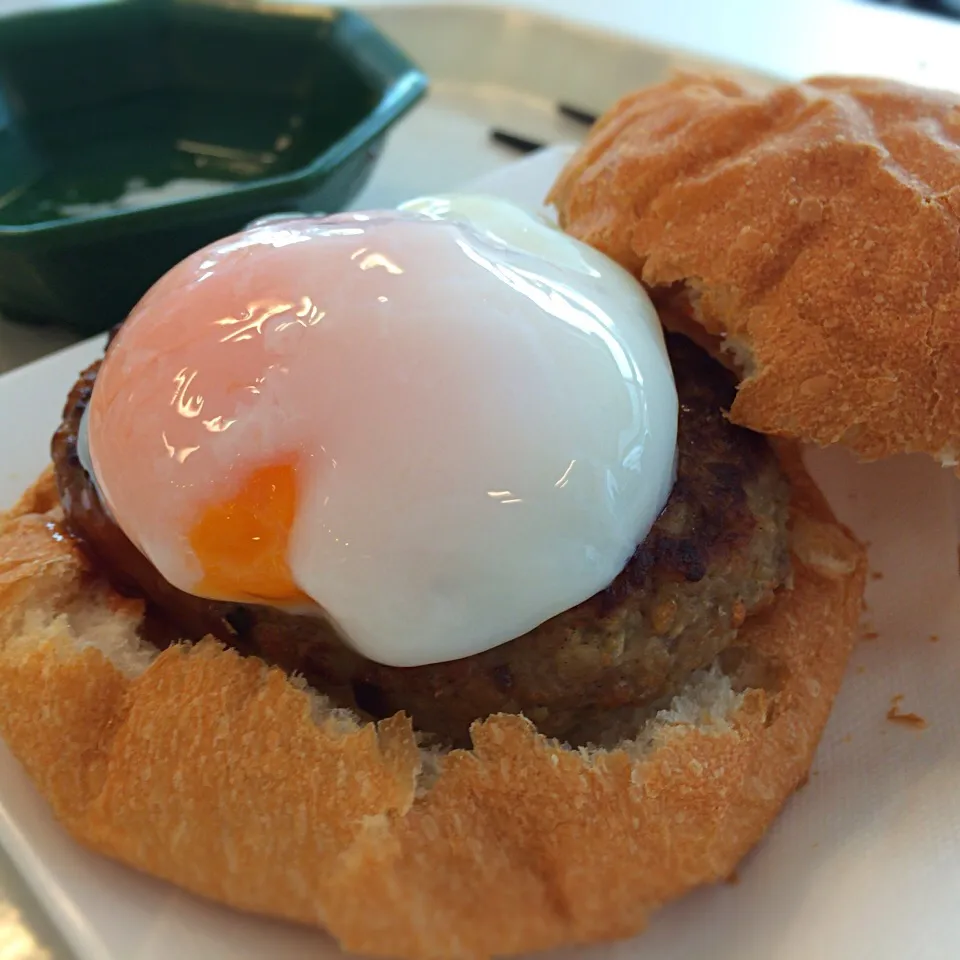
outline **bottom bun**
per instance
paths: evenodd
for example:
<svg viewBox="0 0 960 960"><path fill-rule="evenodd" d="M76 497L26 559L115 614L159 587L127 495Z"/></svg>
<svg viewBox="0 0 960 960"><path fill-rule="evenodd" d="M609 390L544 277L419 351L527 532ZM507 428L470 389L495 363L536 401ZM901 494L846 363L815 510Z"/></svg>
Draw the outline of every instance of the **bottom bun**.
<svg viewBox="0 0 960 960"><path fill-rule="evenodd" d="M156 652L137 638L144 609L112 592L58 529L61 513L50 475L44 476L0 525L0 731L67 830L87 847L206 897L246 910L324 927L348 950L390 958L478 958L630 936L643 928L652 910L696 886L725 879L762 835L792 791L804 780L855 639L865 580L864 551L835 520L792 452L783 459L793 485L794 580L768 611L743 625L736 649L710 671L697 676L667 710L637 722L631 737L614 749L571 749L544 738L521 716L499 715L473 725L473 750L447 752L421 748L406 716L366 724L277 670L206 641Z"/></svg>

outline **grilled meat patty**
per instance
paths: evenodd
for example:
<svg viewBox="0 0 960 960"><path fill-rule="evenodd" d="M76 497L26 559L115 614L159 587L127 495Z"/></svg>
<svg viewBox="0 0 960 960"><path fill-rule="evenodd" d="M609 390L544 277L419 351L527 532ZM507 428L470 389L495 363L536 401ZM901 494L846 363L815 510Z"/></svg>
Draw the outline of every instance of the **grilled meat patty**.
<svg viewBox="0 0 960 960"><path fill-rule="evenodd" d="M161 647L183 636L195 640L209 633L231 647L303 675L310 684L336 701L378 718L405 709L418 727L455 744L469 743L470 722L497 712L524 712L544 734L576 743L590 741L607 713L655 705L679 690L692 672L709 664L733 641L743 620L768 604L789 573L787 521L789 490L766 439L729 423L722 414L734 399L731 375L687 339L673 334L667 339L680 401L677 480L663 513L622 572L608 588L514 640L486 652L452 662L409 668L388 667L368 661L345 646L322 618L292 615L264 607L210 601L186 595L168 584L108 516L77 454L78 429L95 383L98 364L83 373L71 393L51 449L67 526L94 563L122 591L148 600L147 639Z"/></svg>

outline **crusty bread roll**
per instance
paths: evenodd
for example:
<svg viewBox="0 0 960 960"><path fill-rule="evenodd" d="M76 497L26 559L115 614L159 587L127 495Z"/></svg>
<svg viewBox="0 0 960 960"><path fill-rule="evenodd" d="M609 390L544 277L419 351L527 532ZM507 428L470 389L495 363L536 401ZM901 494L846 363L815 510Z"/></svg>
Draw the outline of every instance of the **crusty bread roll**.
<svg viewBox="0 0 960 960"><path fill-rule="evenodd" d="M824 444L842 442L868 460L903 451L925 451L951 466L960 458L960 218L960 96L878 80L828 77L756 94L733 81L685 75L625 97L602 118L557 181L551 195L565 230L606 252L642 278L659 298L702 326L743 377L731 419L759 431Z"/></svg>
<svg viewBox="0 0 960 960"><path fill-rule="evenodd" d="M791 451L783 460L793 484L794 579L766 613L747 622L722 664L692 680L686 692L615 750L573 750L546 740L521 716L498 715L474 725L472 751L423 750L404 715L366 725L278 671L207 641L156 652L138 639L143 607L112 592L58 530L61 514L51 476L46 474L0 524L0 732L71 834L94 850L234 907L326 927L349 951L408 958L477 958L630 935L643 927L651 910L691 888L726 878L763 833L789 795L805 777L855 638L865 579L864 551L836 521Z"/></svg>

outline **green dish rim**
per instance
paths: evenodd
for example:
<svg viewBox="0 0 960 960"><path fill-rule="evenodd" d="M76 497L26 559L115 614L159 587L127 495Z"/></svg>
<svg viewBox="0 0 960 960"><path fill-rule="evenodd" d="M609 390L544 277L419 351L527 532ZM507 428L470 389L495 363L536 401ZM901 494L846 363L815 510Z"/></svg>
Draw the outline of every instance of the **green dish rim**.
<svg viewBox="0 0 960 960"><path fill-rule="evenodd" d="M284 15L299 12L316 19L335 19L343 23L345 29L362 31L362 45L366 56L377 63L381 71L392 77L374 108L345 134L307 164L294 171L240 183L216 194L171 201L158 205L116 210L18 225L0 224L0 237L46 238L53 234L79 240L90 230L101 239L105 229L115 235L147 227L160 210L168 216L175 211L183 215L180 222L184 224L236 208L238 200L290 196L292 187L308 185L329 175L353 155L382 134L424 96L428 87L428 78L404 53L366 18L354 10L303 3L261 3L256 0L196 0L197 5ZM11 20L43 18L80 7L115 5L119 0L69 1L55 6L0 15L0 25ZM173 0L173 5L179 5L183 0Z"/></svg>

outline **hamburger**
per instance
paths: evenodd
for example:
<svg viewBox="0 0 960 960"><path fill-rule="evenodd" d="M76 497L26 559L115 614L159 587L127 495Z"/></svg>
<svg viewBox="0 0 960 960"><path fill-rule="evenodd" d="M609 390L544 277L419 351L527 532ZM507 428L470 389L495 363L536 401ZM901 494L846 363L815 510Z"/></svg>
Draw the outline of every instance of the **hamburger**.
<svg viewBox="0 0 960 960"><path fill-rule="evenodd" d="M662 342L631 340L650 385L668 367L675 396L675 432L670 426L670 389L651 385L653 451L632 501L627 473L568 508L550 507L546 524L492 537L464 511L456 551L416 553L430 588L408 596L409 571L390 566L356 596L300 559L327 562L291 536L281 566L239 550L225 557L173 511L203 484L174 489L139 445L143 398L156 394L153 363L129 364L143 346L137 338L200 302L182 273L159 282L120 331L102 363L83 374L67 402L50 469L5 518L0 533L0 730L68 830L93 849L234 907L326 927L349 951L403 957L490 956L632 935L668 900L729 875L805 777L855 638L865 579L864 550L836 520L804 471L796 442L845 443L865 457L922 449L949 463L953 432L943 380L950 352L934 323L917 339L922 306L936 306L947 329L952 292L947 253L897 274L890 236L926 238L917 216L946 220L949 208L931 173L957 143L949 138L950 97L875 81L820 79L760 96L726 80L683 77L624 99L601 120L551 192L564 230L642 279L669 333ZM561 528L578 530L617 569L594 590L579 570L562 606L509 636L513 596L492 610L486 581L461 574L481 568L493 582L503 565L541 600L583 552L573 549L554 578L533 575L570 545ZM618 392L593 420L599 391L555 408L602 449ZM285 476L276 472L252 513L235 486L215 518L273 517ZM410 501L393 495L364 499L374 529L403 535ZM550 448L549 416L530 416L513 457ZM434 628L435 583L442 581L462 627L453 638ZM595 372L579 352L560 378L572 389ZM174 403L189 413L216 395L178 389ZM603 289L621 289L635 312L645 309L620 274L607 273ZM858 277L850 264L877 222L891 225L868 246ZM828 376L832 403L810 402L812 376ZM505 510L525 499L506 487L489 491ZM402 425L407 394L400 389L385 408ZM457 449L459 434L439 439L424 429L429 448ZM163 434L174 461L195 444ZM924 346L924 367L906 348L907 330ZM553 381L545 375L524 399L531 407ZM214 314L232 331L256 318ZM384 246L377 269L405 268ZM491 404L510 394L514 382L499 378ZM134 517L136 495L161 514ZM338 396L353 396L355 377L338 380ZM477 430L468 445L495 454ZM585 566L601 580L611 565Z"/></svg>

